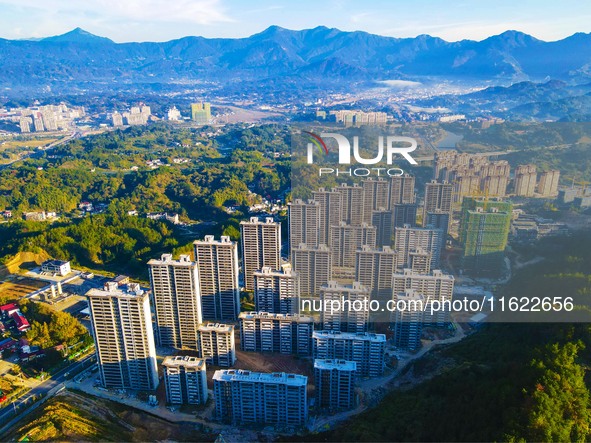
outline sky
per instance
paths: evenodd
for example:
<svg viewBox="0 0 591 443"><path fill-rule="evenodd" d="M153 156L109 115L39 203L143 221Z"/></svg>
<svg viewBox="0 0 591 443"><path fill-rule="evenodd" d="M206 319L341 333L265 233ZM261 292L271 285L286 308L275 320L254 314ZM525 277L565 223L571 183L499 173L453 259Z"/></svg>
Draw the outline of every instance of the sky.
<svg viewBox="0 0 591 443"><path fill-rule="evenodd" d="M360 30L393 37L413 37L420 34L428 34L452 41L465 39L480 40L507 30L518 30L547 41L559 40L576 32L591 32L591 2L576 0L486 0L459 1L445 0L326 0L256 1L250 0L0 0L0 38L16 39L44 37L61 34L78 27L95 34L107 37L117 42L142 41L165 41L186 36L223 37L245 37L262 31L273 24L292 29L312 28L321 25L348 31Z"/></svg>

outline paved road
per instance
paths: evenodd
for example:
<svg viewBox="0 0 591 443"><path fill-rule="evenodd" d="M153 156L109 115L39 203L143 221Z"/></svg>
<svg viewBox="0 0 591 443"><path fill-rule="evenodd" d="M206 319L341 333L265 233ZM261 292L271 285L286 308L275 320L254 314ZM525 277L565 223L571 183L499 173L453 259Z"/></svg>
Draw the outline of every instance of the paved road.
<svg viewBox="0 0 591 443"><path fill-rule="evenodd" d="M75 131L66 137L52 143L46 146L41 149L28 154L18 158L8 163L0 165L0 170L2 170L11 167L14 163L25 160L25 159L40 156L44 152L52 149L75 138L79 138L83 136L83 134L77 131Z"/></svg>
<svg viewBox="0 0 591 443"><path fill-rule="evenodd" d="M2 424L0 430L0 436L18 421L34 410L41 402L36 402L33 406L27 409L27 405L33 403L35 398L39 398L43 396L47 398L57 393L63 385L66 380L66 374L70 377L84 369L94 355L95 354L91 354L78 362L59 371L36 387L32 389L18 400L0 410L0 423Z"/></svg>

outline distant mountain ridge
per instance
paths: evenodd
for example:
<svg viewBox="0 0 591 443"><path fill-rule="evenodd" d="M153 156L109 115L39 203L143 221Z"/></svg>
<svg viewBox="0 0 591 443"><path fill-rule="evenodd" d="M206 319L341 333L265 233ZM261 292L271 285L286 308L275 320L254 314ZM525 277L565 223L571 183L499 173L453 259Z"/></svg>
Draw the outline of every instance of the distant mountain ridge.
<svg viewBox="0 0 591 443"><path fill-rule="evenodd" d="M396 79L414 79L426 76L453 79L502 79L508 81L540 81L551 78L571 82L589 81L591 77L591 34L578 33L556 42L546 42L517 31L508 31L481 41L464 40L452 43L425 34L412 38L386 37L359 31L347 32L321 26L312 29L292 30L272 26L262 32L246 38L229 39L223 38L186 37L165 42L116 43L107 38L96 36L79 28L62 35L35 40L0 40L0 87L47 85L66 82L88 84L110 82L127 83L193 81L232 83L241 81L280 80L284 78L300 82L314 81L351 82Z"/></svg>
<svg viewBox="0 0 591 443"><path fill-rule="evenodd" d="M509 119L524 120L576 120L581 121L591 115L591 83L569 84L560 80L552 80L540 83L526 81L515 83L508 87L500 86L489 87L478 91L460 95L444 95L417 101L419 105L429 107L442 107L452 109L457 112L473 116L484 115L502 115Z"/></svg>

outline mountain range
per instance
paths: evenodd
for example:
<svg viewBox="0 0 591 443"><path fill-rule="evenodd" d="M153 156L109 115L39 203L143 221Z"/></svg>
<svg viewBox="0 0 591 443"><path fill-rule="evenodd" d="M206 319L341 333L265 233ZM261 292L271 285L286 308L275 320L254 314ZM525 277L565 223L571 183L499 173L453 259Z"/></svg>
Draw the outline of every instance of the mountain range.
<svg viewBox="0 0 591 443"><path fill-rule="evenodd" d="M62 83L70 84L208 82L231 84L244 81L280 81L284 79L300 82L358 82L429 77L466 80L501 80L507 83L528 80L538 81L556 79L572 83L589 81L591 77L591 34L578 33L558 41L546 42L517 31L507 31L480 41L464 40L452 43L425 34L412 38L393 38L362 32L346 32L321 26L313 29L293 30L272 26L262 32L246 38L233 39L186 37L166 42L116 43L107 38L97 36L78 28L62 35L34 40L0 40L0 88L47 86Z"/></svg>
<svg viewBox="0 0 591 443"><path fill-rule="evenodd" d="M506 118L521 120L579 120L583 118L588 118L591 113L591 83L570 84L560 80L551 80L538 83L530 81L526 81L515 83L507 87L503 86L494 86L466 94L451 94L432 97L428 99L417 100L416 104L428 107L441 107L452 109L456 112L472 116L479 115L502 115Z"/></svg>

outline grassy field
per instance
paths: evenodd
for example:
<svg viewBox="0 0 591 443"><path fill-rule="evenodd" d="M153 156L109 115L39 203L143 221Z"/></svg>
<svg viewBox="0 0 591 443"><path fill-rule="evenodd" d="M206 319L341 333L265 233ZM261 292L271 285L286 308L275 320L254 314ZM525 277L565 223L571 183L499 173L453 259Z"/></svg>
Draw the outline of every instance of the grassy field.
<svg viewBox="0 0 591 443"><path fill-rule="evenodd" d="M49 137L31 136L29 137L18 137L18 139L4 140L0 142L0 164L6 164L20 159L22 156L32 152L37 148L48 145L58 140L56 137Z"/></svg>
<svg viewBox="0 0 591 443"><path fill-rule="evenodd" d="M49 258L48 254L43 251L40 253L24 252L20 252L0 266L0 303L5 303L13 300L17 300L31 292L47 285L47 283L18 275L25 269L30 269L40 264L45 260Z"/></svg>
<svg viewBox="0 0 591 443"><path fill-rule="evenodd" d="M0 299L17 300L30 293L47 285L49 283L27 278L23 278L20 280L17 279L0 283Z"/></svg>
<svg viewBox="0 0 591 443"><path fill-rule="evenodd" d="M47 145L54 142L59 139L52 137L31 137L33 138L22 140L7 140L0 143L0 151L15 148L35 149L36 148Z"/></svg>
<svg viewBox="0 0 591 443"><path fill-rule="evenodd" d="M7 435L1 436L2 440L15 440L19 441L26 438L31 441L160 441L164 440L185 441L214 441L216 434L204 435L194 430L191 426L170 423L145 413L107 400L99 399L76 392L66 391L49 400L37 410L17 424Z"/></svg>

